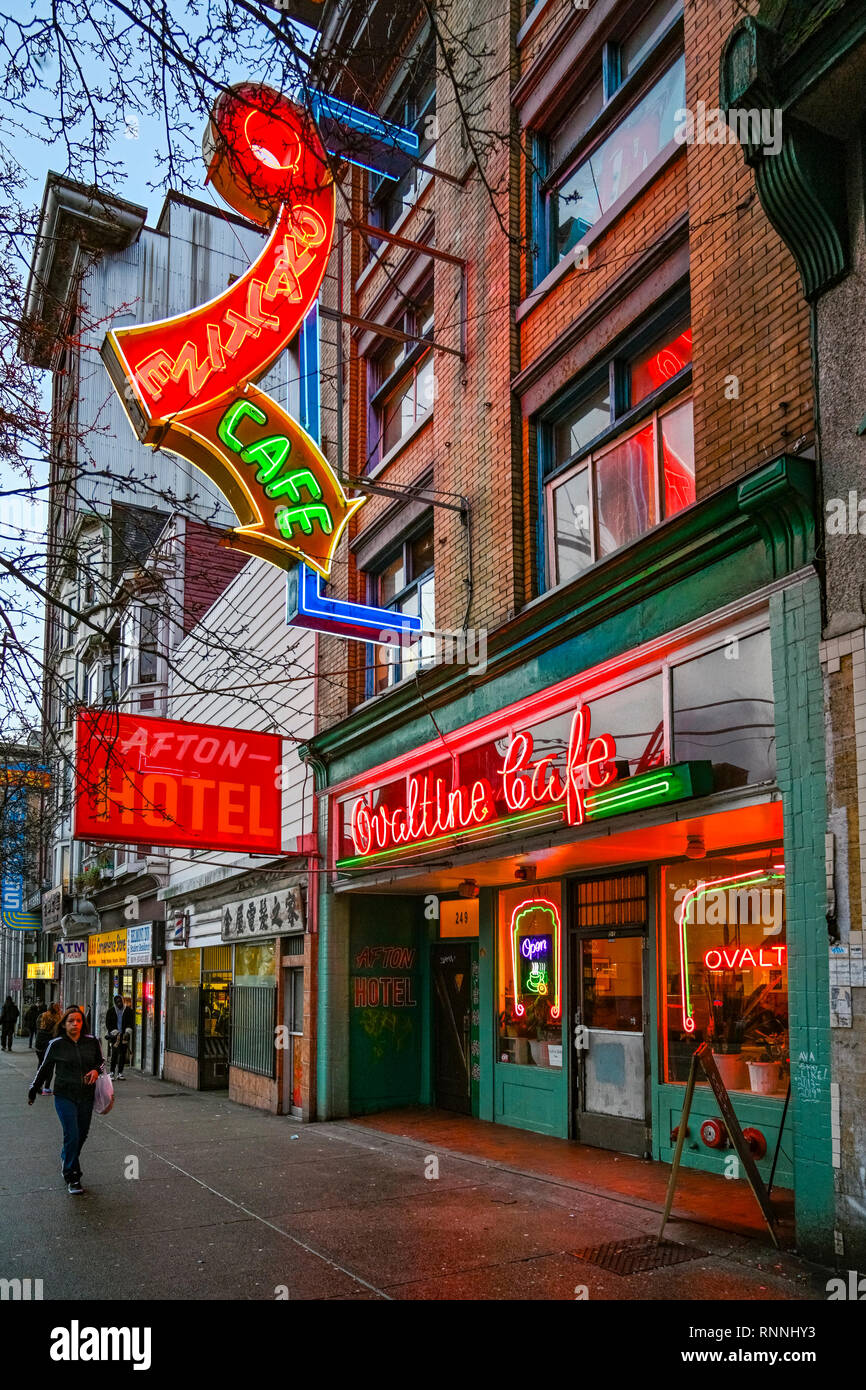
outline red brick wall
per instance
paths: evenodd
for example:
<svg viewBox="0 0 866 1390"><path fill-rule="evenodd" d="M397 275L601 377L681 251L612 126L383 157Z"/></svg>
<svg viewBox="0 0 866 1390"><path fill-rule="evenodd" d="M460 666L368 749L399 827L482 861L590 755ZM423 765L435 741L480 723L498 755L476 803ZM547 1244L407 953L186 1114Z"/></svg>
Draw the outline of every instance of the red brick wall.
<svg viewBox="0 0 866 1390"><path fill-rule="evenodd" d="M694 390L698 494L706 495L799 443L808 449L814 438L814 406L811 379L809 313L793 258L767 220L757 198L752 170L746 165L739 145L691 145L688 152L688 193L694 345ZM746 7L734 0L690 0L686 7L687 105L696 111L699 98L715 109L719 94L719 63L723 43ZM725 378L733 374L739 379L740 399L725 399Z"/></svg>
<svg viewBox="0 0 866 1390"><path fill-rule="evenodd" d="M185 523L183 606L183 629L185 634L190 631L248 561L249 557L220 545L220 533L197 521L187 519Z"/></svg>

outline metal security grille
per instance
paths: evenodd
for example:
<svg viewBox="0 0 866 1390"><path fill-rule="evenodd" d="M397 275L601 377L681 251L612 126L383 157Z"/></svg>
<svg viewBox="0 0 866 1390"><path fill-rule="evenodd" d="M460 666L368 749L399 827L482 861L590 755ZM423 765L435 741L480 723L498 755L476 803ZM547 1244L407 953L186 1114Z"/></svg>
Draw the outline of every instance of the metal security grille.
<svg viewBox="0 0 866 1390"><path fill-rule="evenodd" d="M666 1240L658 1242L652 1235L625 1241L614 1242L573 1252L575 1258L621 1276L625 1276L680 1264L705 1257L705 1251Z"/></svg>
<svg viewBox="0 0 866 1390"><path fill-rule="evenodd" d="M234 985L232 989L231 1016L232 1020L230 1061L232 1065L254 1073L272 1078L276 1075L275 1035L277 990L269 987Z"/></svg>
<svg viewBox="0 0 866 1390"><path fill-rule="evenodd" d="M200 987L178 986L169 986L167 991L166 1012L166 1049L196 1059L199 1055L201 996L202 992Z"/></svg>
<svg viewBox="0 0 866 1390"><path fill-rule="evenodd" d="M610 929L629 926L644 926L647 920L647 880L644 871L632 874L620 875L581 881L577 885L577 896L576 925L580 928L597 928Z"/></svg>

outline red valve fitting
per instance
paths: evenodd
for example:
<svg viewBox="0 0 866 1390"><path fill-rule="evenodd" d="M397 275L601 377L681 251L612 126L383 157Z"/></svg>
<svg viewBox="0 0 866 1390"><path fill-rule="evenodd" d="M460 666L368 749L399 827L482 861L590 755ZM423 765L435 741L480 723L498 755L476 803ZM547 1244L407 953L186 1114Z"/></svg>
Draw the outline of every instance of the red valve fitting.
<svg viewBox="0 0 866 1390"><path fill-rule="evenodd" d="M727 1141L727 1131L722 1119L712 1118L703 1122L700 1128L700 1135L703 1142L707 1147L714 1149L723 1148Z"/></svg>
<svg viewBox="0 0 866 1390"><path fill-rule="evenodd" d="M764 1158L767 1152L767 1142L765 1137L762 1132L753 1127L749 1127L743 1130L743 1135L754 1157L759 1160Z"/></svg>

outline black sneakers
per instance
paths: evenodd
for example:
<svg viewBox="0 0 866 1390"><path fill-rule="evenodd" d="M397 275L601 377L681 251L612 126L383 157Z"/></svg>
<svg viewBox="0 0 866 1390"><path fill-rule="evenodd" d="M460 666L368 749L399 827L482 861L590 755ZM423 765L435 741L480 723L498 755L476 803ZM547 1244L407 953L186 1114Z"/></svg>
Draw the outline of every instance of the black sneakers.
<svg viewBox="0 0 866 1390"><path fill-rule="evenodd" d="M75 1180L68 1183L67 1191L71 1195L78 1195L83 1194L84 1190L79 1181Z"/></svg>

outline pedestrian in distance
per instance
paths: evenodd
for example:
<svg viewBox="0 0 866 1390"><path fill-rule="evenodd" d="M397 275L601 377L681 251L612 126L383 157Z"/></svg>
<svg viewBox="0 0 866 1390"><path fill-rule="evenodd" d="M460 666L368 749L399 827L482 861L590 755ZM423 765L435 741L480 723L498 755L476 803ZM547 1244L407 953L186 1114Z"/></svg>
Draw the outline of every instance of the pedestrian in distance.
<svg viewBox="0 0 866 1390"><path fill-rule="evenodd" d="M10 993L8 994L0 1011L0 1047L4 1050L12 1052L12 1042L15 1024L19 1016L19 1010Z"/></svg>
<svg viewBox="0 0 866 1390"><path fill-rule="evenodd" d="M54 1104L63 1132L61 1158L63 1177L70 1195L82 1194L80 1156L89 1132L92 1116L96 1081L105 1062L98 1039L84 1033L84 1012L79 1006L71 1006L62 1016L57 1026L56 1036L49 1044L40 1067L28 1091L28 1105L33 1104L39 1091L54 1076Z"/></svg>
<svg viewBox="0 0 866 1390"><path fill-rule="evenodd" d="M40 1012L39 1006L34 1002L29 1005L24 1014L24 1025L28 1034L28 1049L32 1048L36 1037L38 1021Z"/></svg>
<svg viewBox="0 0 866 1390"><path fill-rule="evenodd" d="M112 1079L124 1079L124 1067L128 1051L127 1030L131 1041L134 1018L131 1006L125 1003L123 996L119 993L114 996L113 1005L108 1009L106 1019L106 1032L111 1051L110 1056L110 1074Z"/></svg>
<svg viewBox="0 0 866 1390"><path fill-rule="evenodd" d="M44 1013L39 1017L35 1045L38 1065L41 1067L45 1052L54 1037L61 1015L60 1005L55 1002L50 1004ZM42 1094L51 1094L50 1088L43 1086Z"/></svg>

